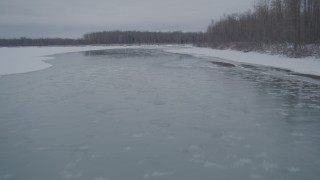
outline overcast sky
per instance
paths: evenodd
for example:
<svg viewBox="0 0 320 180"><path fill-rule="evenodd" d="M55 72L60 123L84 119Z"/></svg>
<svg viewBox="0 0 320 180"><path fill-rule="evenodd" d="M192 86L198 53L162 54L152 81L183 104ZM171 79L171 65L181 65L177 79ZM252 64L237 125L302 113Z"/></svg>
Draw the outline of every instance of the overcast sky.
<svg viewBox="0 0 320 180"><path fill-rule="evenodd" d="M106 30L135 30L158 31L173 31L177 30L186 31L204 31L212 19L218 19L226 14L241 12L248 10L252 7L254 0L0 0L0 38L8 38L25 36L26 37L70 37L75 38L80 37L87 32Z"/></svg>

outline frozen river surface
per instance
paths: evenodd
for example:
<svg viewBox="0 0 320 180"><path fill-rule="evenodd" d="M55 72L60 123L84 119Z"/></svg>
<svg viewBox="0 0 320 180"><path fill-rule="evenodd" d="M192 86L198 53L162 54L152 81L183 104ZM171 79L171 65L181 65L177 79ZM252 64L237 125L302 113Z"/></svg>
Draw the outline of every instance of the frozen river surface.
<svg viewBox="0 0 320 180"><path fill-rule="evenodd" d="M220 59L201 59L184 55L165 53L160 50L122 49L57 55L55 60L48 61L54 67L41 71L0 77L0 179L25 180L62 180L66 179L87 180L141 180L145 179L178 180L246 180L254 179L279 180L319 180L320 173L320 83L315 80L306 81L287 74L288 72L277 69L238 64L234 65L218 62Z"/></svg>

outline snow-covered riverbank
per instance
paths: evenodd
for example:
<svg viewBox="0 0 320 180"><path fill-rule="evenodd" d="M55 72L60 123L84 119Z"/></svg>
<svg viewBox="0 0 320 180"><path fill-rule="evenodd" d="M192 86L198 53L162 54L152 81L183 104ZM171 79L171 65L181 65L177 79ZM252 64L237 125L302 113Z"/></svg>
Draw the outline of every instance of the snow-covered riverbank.
<svg viewBox="0 0 320 180"><path fill-rule="evenodd" d="M288 69L298 73L309 74L320 76L320 60L312 57L304 58L291 58L274 55L263 54L251 52L247 53L231 50L218 50L207 48L199 48L188 45L184 46L174 45L152 45L150 46L146 45L140 46L137 45L133 46L82 46L74 47L76 46L56 47L22 47L4 48L0 48L0 75L4 75L28 72L44 69L50 67L51 65L44 62L44 60L52 59L52 57L47 57L50 55L62 53L84 51L95 50L110 49L133 48L162 49L168 52L173 53L186 54L204 58L216 57L230 61L252 64L268 66L279 68Z"/></svg>
<svg viewBox="0 0 320 180"><path fill-rule="evenodd" d="M165 50L168 52L183 54L187 54L192 55L198 57L215 57L230 61L238 62L243 63L250 64L267 66L284 69L287 69L297 73L310 74L320 76L320 59L316 59L315 57L297 58L291 58L283 56L278 55L274 55L264 54L253 52L247 52L247 53L239 51L233 50L220 50L208 48L202 48L190 46L175 48Z"/></svg>
<svg viewBox="0 0 320 180"><path fill-rule="evenodd" d="M8 48L4 47L0 48L0 75L4 75L29 72L45 69L52 66L50 64L43 62L53 58L48 56L50 55L62 53L75 52L94 50L122 48L127 48L127 46L53 46L51 47L12 47Z"/></svg>

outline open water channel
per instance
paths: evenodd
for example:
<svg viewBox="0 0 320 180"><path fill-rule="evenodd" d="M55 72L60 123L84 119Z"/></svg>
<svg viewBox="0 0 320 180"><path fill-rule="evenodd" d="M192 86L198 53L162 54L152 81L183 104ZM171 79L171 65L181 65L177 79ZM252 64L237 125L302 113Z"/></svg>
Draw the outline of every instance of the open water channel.
<svg viewBox="0 0 320 180"><path fill-rule="evenodd" d="M65 179L88 180L139 180L148 179L171 180L248 180L252 179L281 180L318 180L320 176L320 86L319 80L305 79L291 75L286 70L237 64L233 65L215 58L199 59L191 56L167 53L161 50L143 49L120 49L71 53L56 55L56 59L48 61L53 67L42 71L4 76L0 77L0 179L27 180L61 180Z"/></svg>

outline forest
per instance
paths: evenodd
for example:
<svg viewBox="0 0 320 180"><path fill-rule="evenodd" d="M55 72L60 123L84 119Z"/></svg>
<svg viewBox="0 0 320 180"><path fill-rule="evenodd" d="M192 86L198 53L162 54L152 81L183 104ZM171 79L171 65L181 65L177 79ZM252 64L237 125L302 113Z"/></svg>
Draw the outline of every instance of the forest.
<svg viewBox="0 0 320 180"><path fill-rule="evenodd" d="M181 31L173 32L152 32L130 31L106 31L102 32L98 32L85 34L83 37L83 41L88 44L198 44L203 43L207 40L206 33L196 32L179 32Z"/></svg>
<svg viewBox="0 0 320 180"><path fill-rule="evenodd" d="M0 47L3 46L13 47L16 46L46 46L73 45L83 45L84 43L85 42L81 39L77 39L61 38L39 38L35 39L22 37L23 38L9 39L0 39Z"/></svg>
<svg viewBox="0 0 320 180"><path fill-rule="evenodd" d="M319 54L320 34L320 0L257 0L253 8L247 12L228 15L223 16L220 20L213 20L205 32L183 32L179 31L173 32L158 32L136 31L108 31L88 33L81 38L77 39L47 38L32 39L28 38L8 39L0 39L0 46L37 46L60 45L82 45L105 44L192 44L200 46L209 46L215 48L230 48L245 51L270 51L273 53L284 54L295 57Z"/></svg>
<svg viewBox="0 0 320 180"><path fill-rule="evenodd" d="M284 51L291 52L288 48L292 47L293 56L297 56L304 55L298 53L311 53L309 52L305 52L309 46L318 47L320 40L320 0L260 0L256 2L253 10L243 13L228 15L217 21L213 21L209 26L207 31L210 44L212 47L235 46L239 49L244 49L252 50L252 48L262 48L262 46L275 45L276 49L280 47L284 48Z"/></svg>
<svg viewBox="0 0 320 180"><path fill-rule="evenodd" d="M85 34L83 38L77 39L49 38L43 38L33 39L29 38L5 39L0 39L0 46L38 46L61 45L89 45L112 44L199 44L205 42L207 38L206 33L198 32L152 32L130 31L104 31L102 32L96 32Z"/></svg>

